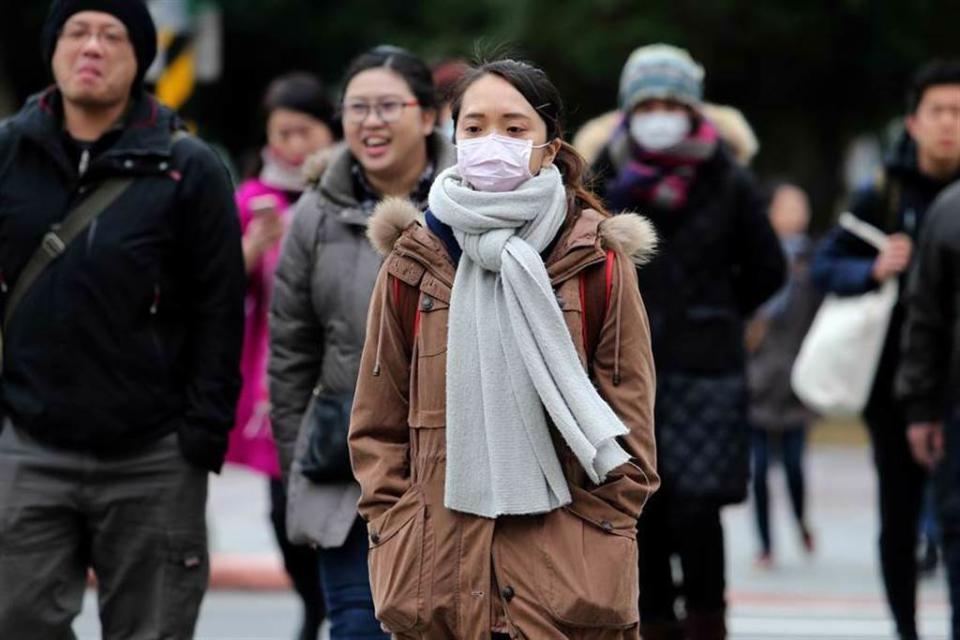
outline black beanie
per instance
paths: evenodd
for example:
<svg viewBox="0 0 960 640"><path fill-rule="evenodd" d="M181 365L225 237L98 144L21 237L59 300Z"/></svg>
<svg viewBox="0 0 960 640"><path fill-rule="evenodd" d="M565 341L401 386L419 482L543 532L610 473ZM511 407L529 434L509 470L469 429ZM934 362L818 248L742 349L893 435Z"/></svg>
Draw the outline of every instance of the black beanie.
<svg viewBox="0 0 960 640"><path fill-rule="evenodd" d="M42 40L44 56L49 66L63 25L73 14L84 11L94 11L107 13L115 17L125 25L137 62L137 72L134 82L134 89L139 88L147 71L152 64L157 52L157 35L155 25L144 0L53 0L43 31Z"/></svg>

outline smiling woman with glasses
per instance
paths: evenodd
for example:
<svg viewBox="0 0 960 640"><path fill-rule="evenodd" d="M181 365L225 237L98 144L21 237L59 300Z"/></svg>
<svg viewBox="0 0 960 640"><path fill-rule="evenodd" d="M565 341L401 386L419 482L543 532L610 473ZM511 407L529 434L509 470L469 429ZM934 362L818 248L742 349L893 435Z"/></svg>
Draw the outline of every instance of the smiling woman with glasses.
<svg viewBox="0 0 960 640"><path fill-rule="evenodd" d="M364 235L373 208L384 196L401 196L424 206L433 177L455 161L452 145L434 132L437 101L430 71L423 61L403 49L382 46L358 56L347 70L341 102L341 119L346 144L333 153L318 186L301 197L277 267L270 318L270 376L271 422L289 489L288 524L296 536L319 547L320 572L333 639L386 638L375 616L368 575L366 527L355 511L360 490L351 473L345 441L353 392L358 375L368 305L382 259ZM319 451L342 462L339 473L308 452ZM295 532L297 522L311 523L307 531Z"/></svg>

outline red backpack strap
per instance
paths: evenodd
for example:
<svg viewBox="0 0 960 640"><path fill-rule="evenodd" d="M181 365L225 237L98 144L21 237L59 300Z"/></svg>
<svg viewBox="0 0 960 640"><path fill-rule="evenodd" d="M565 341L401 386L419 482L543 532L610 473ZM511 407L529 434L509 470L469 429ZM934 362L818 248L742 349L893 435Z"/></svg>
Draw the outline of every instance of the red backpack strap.
<svg viewBox="0 0 960 640"><path fill-rule="evenodd" d="M417 334L419 330L420 317L419 294L419 288L408 284L395 276L391 276L390 281L393 299L406 337L412 353Z"/></svg>
<svg viewBox="0 0 960 640"><path fill-rule="evenodd" d="M591 367L610 303L614 270L616 265L616 253L608 250L603 263L589 267L580 272L580 295L581 299L583 340L589 363Z"/></svg>

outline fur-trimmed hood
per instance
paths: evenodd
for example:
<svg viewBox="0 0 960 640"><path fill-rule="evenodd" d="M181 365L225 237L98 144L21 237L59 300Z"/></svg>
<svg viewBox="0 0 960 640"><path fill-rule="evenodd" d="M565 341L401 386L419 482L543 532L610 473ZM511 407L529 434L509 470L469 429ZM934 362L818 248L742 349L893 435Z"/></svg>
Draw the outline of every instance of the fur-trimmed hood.
<svg viewBox="0 0 960 640"><path fill-rule="evenodd" d="M603 247L617 251L627 256L638 266L650 261L655 254L658 240L653 224L643 216L631 213L627 213L603 219L597 224L596 232ZM377 206L370 220L367 231L368 238L377 251L385 256L392 252L397 242L406 230L415 223L424 226L424 215L409 200L402 198L386 198Z"/></svg>
<svg viewBox="0 0 960 640"><path fill-rule="evenodd" d="M732 106L704 103L699 111L714 124L720 137L727 145L738 162L747 167L759 150L759 143L755 133L748 121L741 111ZM594 163L624 117L622 112L614 110L603 114L586 122L574 136L573 145L586 160L590 166Z"/></svg>

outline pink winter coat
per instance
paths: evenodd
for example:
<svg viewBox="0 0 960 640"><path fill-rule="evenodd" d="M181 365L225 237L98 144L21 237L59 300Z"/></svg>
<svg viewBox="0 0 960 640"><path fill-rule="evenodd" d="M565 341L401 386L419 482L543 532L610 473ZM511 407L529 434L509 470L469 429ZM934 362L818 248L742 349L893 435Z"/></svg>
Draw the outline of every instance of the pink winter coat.
<svg viewBox="0 0 960 640"><path fill-rule="evenodd" d="M268 314L274 276L280 253L281 241L263 254L248 276L245 304L245 328L241 366L243 385L237 405L235 428L231 431L226 461L247 466L277 479L281 474L269 418L270 410L267 375L268 347ZM249 201L259 196L269 194L277 198L278 206L285 223L289 217L291 203L286 192L266 185L258 179L251 179L241 184L236 195L242 230L244 234L253 217Z"/></svg>

